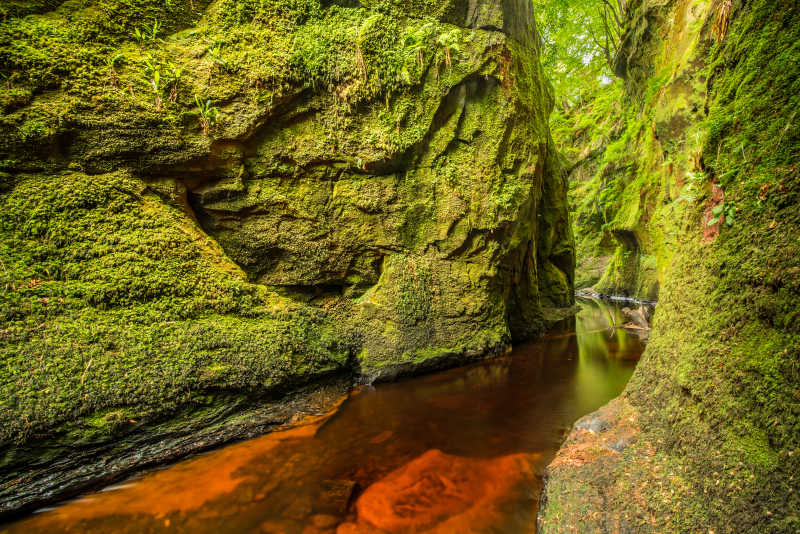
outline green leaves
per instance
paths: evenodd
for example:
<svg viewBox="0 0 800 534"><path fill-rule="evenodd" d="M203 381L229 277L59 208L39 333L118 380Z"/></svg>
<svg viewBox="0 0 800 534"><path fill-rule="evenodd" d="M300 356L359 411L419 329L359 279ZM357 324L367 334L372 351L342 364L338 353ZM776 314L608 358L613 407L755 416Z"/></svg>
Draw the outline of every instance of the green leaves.
<svg viewBox="0 0 800 534"><path fill-rule="evenodd" d="M590 93L605 80L609 80L613 76L606 64L603 51L598 45L594 37L603 34L603 23L598 11L603 4L601 0L534 0L534 8L542 42L542 64L556 91L557 98L564 103L572 104L581 100L581 96Z"/></svg>
<svg viewBox="0 0 800 534"><path fill-rule="evenodd" d="M734 225L735 215L737 210L735 206L729 202L728 202L715 206L712 210L713 217L708 221L707 226L713 226L720 223L723 219L727 227L731 227Z"/></svg>
<svg viewBox="0 0 800 534"><path fill-rule="evenodd" d="M156 41L161 30L161 24L158 19L155 19L152 26L147 26L140 28L139 27L135 28L133 34L137 41L142 45L147 43Z"/></svg>
<svg viewBox="0 0 800 534"><path fill-rule="evenodd" d="M161 76L159 71L155 71L153 75L153 77L150 81L150 84L152 88L155 93L160 93L160 82Z"/></svg>
<svg viewBox="0 0 800 534"><path fill-rule="evenodd" d="M218 108L214 106L212 100L208 99L204 101L200 99L196 94L195 96L195 101L198 107L198 110L201 116L200 121L203 131L207 136L211 129L216 126L219 112Z"/></svg>
<svg viewBox="0 0 800 534"><path fill-rule="evenodd" d="M229 72L231 70L229 62L222 56L222 44L218 42L212 45L207 51L211 60L213 64L220 68L223 71Z"/></svg>

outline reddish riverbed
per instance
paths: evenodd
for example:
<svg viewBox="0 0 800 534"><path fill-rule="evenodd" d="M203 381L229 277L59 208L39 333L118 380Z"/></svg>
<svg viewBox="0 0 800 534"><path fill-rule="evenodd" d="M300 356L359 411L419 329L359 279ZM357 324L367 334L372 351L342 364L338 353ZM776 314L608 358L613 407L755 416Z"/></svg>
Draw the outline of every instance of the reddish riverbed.
<svg viewBox="0 0 800 534"><path fill-rule="evenodd" d="M190 533L394 533L417 532L446 533L533 533L541 476L571 422L606 403L622 391L643 348L636 337L609 327L613 314L617 325L625 321L616 310L597 303L586 303L576 322L576 328L515 349L509 357L429 376L355 391L330 413L305 421L291 429L233 445L130 480L0 528L0 534L185 532Z"/></svg>

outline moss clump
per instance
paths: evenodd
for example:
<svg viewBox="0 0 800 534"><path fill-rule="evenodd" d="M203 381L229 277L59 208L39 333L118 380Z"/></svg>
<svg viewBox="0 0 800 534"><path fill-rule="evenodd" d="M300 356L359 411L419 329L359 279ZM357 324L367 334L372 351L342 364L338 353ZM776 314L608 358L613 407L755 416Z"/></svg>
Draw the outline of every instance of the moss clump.
<svg viewBox="0 0 800 534"><path fill-rule="evenodd" d="M0 216L4 286L0 299L4 327L0 336L5 373L2 389L2 440L22 440L84 415L96 431L114 430L103 414L124 411L127 419L152 418L173 412L181 403L191 403L196 392L211 388L254 390L280 389L347 366L348 348L333 339L319 312L284 300L246 281L244 274L177 206L166 204L141 182L124 173L94 176L71 172L55 175L18 175L0 199L5 209Z"/></svg>

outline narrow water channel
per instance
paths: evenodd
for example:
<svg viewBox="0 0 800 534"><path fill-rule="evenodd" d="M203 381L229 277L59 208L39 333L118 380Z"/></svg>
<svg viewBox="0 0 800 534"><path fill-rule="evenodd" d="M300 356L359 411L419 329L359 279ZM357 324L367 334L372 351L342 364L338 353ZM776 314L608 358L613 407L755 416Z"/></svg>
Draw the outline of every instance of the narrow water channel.
<svg viewBox="0 0 800 534"><path fill-rule="evenodd" d="M131 479L124 483L41 512L0 528L0 534L185 532L190 533L394 533L417 532L454 533L533 533L542 472L556 451L567 429L577 418L600 407L623 390L644 347L636 336L613 326L626 322L617 308L593 301L582 302L574 327L518 347L508 357L424 377L354 391L331 413L305 421L293 428L234 445Z"/></svg>

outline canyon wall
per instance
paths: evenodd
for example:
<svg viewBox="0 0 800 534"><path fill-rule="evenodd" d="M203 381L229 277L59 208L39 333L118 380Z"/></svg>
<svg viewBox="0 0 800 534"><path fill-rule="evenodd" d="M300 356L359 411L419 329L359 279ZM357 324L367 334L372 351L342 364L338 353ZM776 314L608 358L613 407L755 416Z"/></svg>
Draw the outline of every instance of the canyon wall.
<svg viewBox="0 0 800 534"><path fill-rule="evenodd" d="M631 4L615 71L624 79L623 119L617 121L603 161L613 165L598 188L611 189L607 228L618 240L613 258L598 283L611 290L621 287L612 280L626 281L628 294L651 296L639 279L661 287L650 343L623 396L576 424L548 471L540 519L541 532L796 532L800 526L800 317L800 208L800 63L800 9L796 3L781 1L639 0ZM649 275L631 279L628 270Z"/></svg>
<svg viewBox="0 0 800 534"><path fill-rule="evenodd" d="M175 435L218 423L250 398L273 397L336 374L371 382L505 352L513 341L536 336L573 304L573 245L566 204L566 181L547 126L553 96L538 64L539 41L530 4L525 0L370 0L232 1L91 0L83 2L2 2L0 33L0 257L2 264L0 367L0 512L35 503L44 489L21 494L15 487L37 488L52 458L108 447L157 430ZM50 486L50 498L71 487L69 476ZM106 469L105 477L142 464L135 456L123 466ZM22 466L33 466L23 481L18 480ZM85 466L84 481L97 474Z"/></svg>

